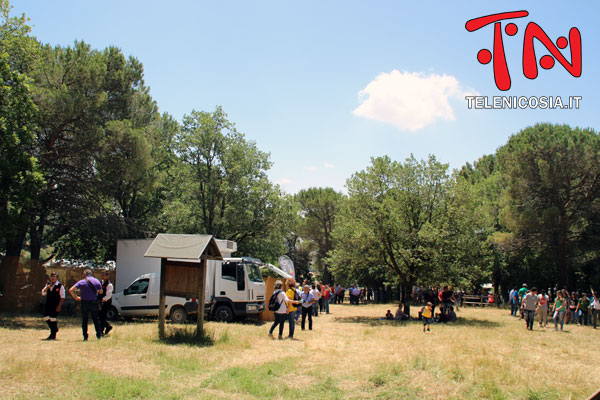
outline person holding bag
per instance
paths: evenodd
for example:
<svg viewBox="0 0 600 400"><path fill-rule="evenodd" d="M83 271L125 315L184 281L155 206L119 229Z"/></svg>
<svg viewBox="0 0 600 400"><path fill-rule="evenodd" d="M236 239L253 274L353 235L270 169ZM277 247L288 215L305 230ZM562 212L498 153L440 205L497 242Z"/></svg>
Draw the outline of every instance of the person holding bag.
<svg viewBox="0 0 600 400"><path fill-rule="evenodd" d="M83 341L88 341L88 317L90 313L95 327L96 335L98 340L102 338L102 328L99 317L99 309L98 296L102 291L102 285L99 280L94 277L90 269L86 269L82 274L82 279L70 288L69 292L76 300L81 302L82 329L83 337ZM80 293L80 296L75 295L75 289L79 289Z"/></svg>

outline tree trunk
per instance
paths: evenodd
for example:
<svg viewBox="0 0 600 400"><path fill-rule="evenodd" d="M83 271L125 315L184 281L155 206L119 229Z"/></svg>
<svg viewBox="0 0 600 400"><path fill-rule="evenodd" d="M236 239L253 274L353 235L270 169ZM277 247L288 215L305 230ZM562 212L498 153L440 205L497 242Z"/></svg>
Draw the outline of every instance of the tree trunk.
<svg viewBox="0 0 600 400"><path fill-rule="evenodd" d="M31 239L30 243L31 261L30 273L28 279L29 284L31 284L34 292L39 290L39 288L43 287L46 282L46 274L40 257L42 241L41 243L44 227L43 222L31 225L30 234Z"/></svg>
<svg viewBox="0 0 600 400"><path fill-rule="evenodd" d="M22 227L13 238L7 239L6 246L6 254L2 261L0 268L0 291L2 295L0 303L0 309L4 311L15 311L18 298L18 294L16 288L16 275L20 258L20 254L24 243L26 232L26 227Z"/></svg>
<svg viewBox="0 0 600 400"><path fill-rule="evenodd" d="M410 316L410 297L412 290L412 285L410 284L406 284L402 285L402 296L401 301L403 305L403 312L408 315Z"/></svg>
<svg viewBox="0 0 600 400"><path fill-rule="evenodd" d="M332 280L332 276L326 264L323 264L323 273L322 280L324 284L330 285L333 283Z"/></svg>
<svg viewBox="0 0 600 400"><path fill-rule="evenodd" d="M564 216L559 218L560 230L558 239L555 250L553 252L555 260L559 282L559 287L566 286L570 292L571 291L575 290L572 273L567 256L568 232L568 226Z"/></svg>

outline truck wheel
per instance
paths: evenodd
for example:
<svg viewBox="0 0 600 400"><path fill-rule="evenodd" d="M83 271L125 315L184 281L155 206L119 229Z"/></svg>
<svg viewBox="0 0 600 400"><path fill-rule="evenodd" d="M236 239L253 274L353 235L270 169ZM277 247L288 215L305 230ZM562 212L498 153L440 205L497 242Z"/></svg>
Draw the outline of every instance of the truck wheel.
<svg viewBox="0 0 600 400"><path fill-rule="evenodd" d="M187 314L186 310L182 307L177 307L173 309L172 309L170 313L170 317L172 322L175 323L182 323L186 322L187 318Z"/></svg>
<svg viewBox="0 0 600 400"><path fill-rule="evenodd" d="M229 306L225 305L221 305L216 308L213 315L214 315L214 319L217 321L224 322L232 322L234 317L233 312Z"/></svg>
<svg viewBox="0 0 600 400"><path fill-rule="evenodd" d="M107 311L106 316L107 319L111 321L115 321L117 319L118 315L118 313L115 307L114 306L110 306Z"/></svg>

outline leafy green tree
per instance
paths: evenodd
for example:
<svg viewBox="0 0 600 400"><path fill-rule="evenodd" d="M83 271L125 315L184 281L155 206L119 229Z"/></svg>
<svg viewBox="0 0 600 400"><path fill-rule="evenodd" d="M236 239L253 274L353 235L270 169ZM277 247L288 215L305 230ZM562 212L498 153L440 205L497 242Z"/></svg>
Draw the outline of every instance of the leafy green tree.
<svg viewBox="0 0 600 400"><path fill-rule="evenodd" d="M36 108L32 98L30 86L31 82L27 75L33 64L37 53L37 43L29 35L30 29L26 22L25 16L17 17L10 17L10 6L8 1L2 0L0 4L0 12L2 20L0 27L0 243L4 250L0 273L0 291L7 292L7 299L14 298L13 294L17 267L21 249L25 238L28 218L27 210L34 201L36 191L43 182L38 161L32 154L35 138L35 118Z"/></svg>
<svg viewBox="0 0 600 400"><path fill-rule="evenodd" d="M316 262L321 272L323 282L328 284L333 282L327 258L330 252L333 248L332 232L334 228L336 215L343 197L342 194L337 192L331 188L311 188L302 190L295 195L295 201L300 205L300 217L298 227L298 232L303 239L312 241L316 244L317 250Z"/></svg>
<svg viewBox="0 0 600 400"><path fill-rule="evenodd" d="M446 202L451 181L447 171L447 165L439 163L432 155L427 161L418 161L412 156L403 163L395 162L386 157L374 158L370 167L353 175L347 182L349 196L340 214L340 225L333 231L336 244L332 257L333 262L356 266L385 265L392 274L396 276L401 285L405 310L409 310L408 302L412 286L420 281L425 281L434 270L433 264L438 248L439 231L446 212ZM361 254L367 255L361 261Z"/></svg>
<svg viewBox="0 0 600 400"><path fill-rule="evenodd" d="M85 257L96 259L104 258L117 237L139 237L140 227L135 217L142 214L148 194L141 195L141 190L152 191L153 185L148 173L151 146L148 139L159 116L143 82L143 67L135 58L126 59L115 46L99 51L82 42L75 42L74 47L42 46L41 62L35 72L35 100L40 111L37 135L37 151L46 180L46 188L38 193L38 202L31 230L32 259L38 259L42 242L53 242L58 253L76 258Z"/></svg>
<svg viewBox="0 0 600 400"><path fill-rule="evenodd" d="M491 182L484 180L473 185L459 175L449 191L447 198L446 211L436 232L438 245L433 264L434 271L430 277L429 285L447 284L465 289L477 289L482 284L494 281L492 273L495 267L501 267L496 261L494 248L487 238L496 231L494 208L491 201L483 192L487 189L483 184Z"/></svg>
<svg viewBox="0 0 600 400"><path fill-rule="evenodd" d="M291 212L290 202L283 197L278 186L274 185L268 180L266 172L270 167L269 155L259 150L254 142L248 141L227 118L221 107L217 107L213 113L193 111L184 117L181 130L177 138L179 161L174 167L173 175L177 184L165 206L162 223L169 231L211 234L218 238L232 240L238 242L238 254L251 255L273 262L285 252L283 237L288 232Z"/></svg>
<svg viewBox="0 0 600 400"><path fill-rule="evenodd" d="M578 245L592 228L590 223L598 213L600 188L600 138L596 132L590 129L572 128L566 125L539 124L523 130L509 139L508 143L497 152L502 171L508 176L507 202L502 212L502 222L515 234L511 241L516 248L532 248L541 253L547 251L552 257L559 283L574 288L574 263Z"/></svg>

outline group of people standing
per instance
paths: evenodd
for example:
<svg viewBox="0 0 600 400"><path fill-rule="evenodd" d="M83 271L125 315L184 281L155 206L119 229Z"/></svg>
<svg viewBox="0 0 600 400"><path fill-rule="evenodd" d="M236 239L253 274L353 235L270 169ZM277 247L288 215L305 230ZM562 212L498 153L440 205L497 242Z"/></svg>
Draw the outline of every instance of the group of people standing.
<svg viewBox="0 0 600 400"><path fill-rule="evenodd" d="M372 300L373 294L373 290L371 289L361 288L356 285L351 285L353 286L347 288L342 285L337 284L335 288L331 288L332 297L330 301L335 304L343 304L345 299L346 292L348 292L350 304L358 305L368 300Z"/></svg>
<svg viewBox="0 0 600 400"><path fill-rule="evenodd" d="M274 312L275 320L269 331L269 336L273 338L273 333L276 327L279 327L278 339L283 340L284 325L287 320L289 327L289 332L287 339L294 340L295 325L301 316L301 329L305 330L308 320L308 330L312 330L313 326L313 316L317 317L320 311L329 314L329 302L331 298L332 292L330 287L326 285L312 284L310 287L306 282L300 287L292 277L284 282L276 280L273 295L277 304L277 308Z"/></svg>
<svg viewBox="0 0 600 400"><path fill-rule="evenodd" d="M88 340L88 321L90 314L94 325L97 339L101 339L105 335L109 333L113 328L107 319L107 313L112 301L113 285L110 281L109 272L105 270L102 274L102 282L94 277L91 269L86 269L82 274L82 279L69 288L69 292L74 299L81 303L82 330L84 342ZM46 297L46 301L43 318L46 322L50 330L50 335L44 340L56 340L56 335L59 330L57 322L57 317L62 308L62 305L66 297L65 287L58 281L58 275L55 271L50 274L50 280L42 290L41 294ZM79 295L75 292L79 290Z"/></svg>
<svg viewBox="0 0 600 400"><path fill-rule="evenodd" d="M525 282L520 289L513 288L509 294L509 298L511 305L511 316L517 316L520 314L521 319L525 319L526 323L527 329L533 330L535 315L539 315L539 326L543 328L547 327L548 316L551 315L554 322L554 329L557 330L559 325L562 332L565 323L578 323L578 325L583 326L590 324L595 330L597 326L597 318L600 311L600 301L597 293L592 290L591 297L586 293L580 293L574 292L570 294L566 289L556 291L555 298L552 300L543 288L538 294L538 289L534 287L530 290Z"/></svg>

